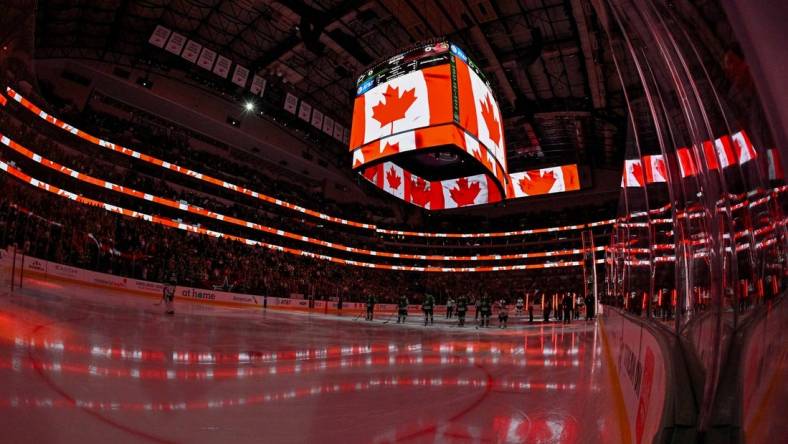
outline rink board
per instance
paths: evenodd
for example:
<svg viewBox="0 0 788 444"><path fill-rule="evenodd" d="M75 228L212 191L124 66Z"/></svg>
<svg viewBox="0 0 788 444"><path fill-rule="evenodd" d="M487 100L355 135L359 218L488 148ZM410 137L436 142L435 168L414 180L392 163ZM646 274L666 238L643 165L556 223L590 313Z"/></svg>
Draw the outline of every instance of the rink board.
<svg viewBox="0 0 788 444"><path fill-rule="evenodd" d="M624 441L638 444L653 442L661 426L665 405L667 385L666 362L662 347L650 330L622 315L618 310L610 309L605 312L603 330L616 373L617 384L620 388L623 405L629 427L621 434L629 434Z"/></svg>
<svg viewBox="0 0 788 444"><path fill-rule="evenodd" d="M0 250L0 262L4 278L10 282L11 269L15 269L14 282L19 285L20 275L25 279L32 278L65 283L76 283L87 286L130 295L158 298L162 296L164 285L160 283L123 277L106 273L97 272L28 256L24 257L17 253L15 265L12 251ZM268 308L280 310L321 312L334 314L340 312L337 301L316 300L312 301L312 308L308 299L282 298L205 289L190 287L176 286L176 302L186 301L241 308L262 308L264 304ZM366 310L366 303L348 302L343 301L341 313L360 313ZM375 304L375 313L392 314L397 310L396 304ZM409 315L421 315L421 305L410 305L408 309ZM435 314L443 314L447 311L445 305L435 305Z"/></svg>

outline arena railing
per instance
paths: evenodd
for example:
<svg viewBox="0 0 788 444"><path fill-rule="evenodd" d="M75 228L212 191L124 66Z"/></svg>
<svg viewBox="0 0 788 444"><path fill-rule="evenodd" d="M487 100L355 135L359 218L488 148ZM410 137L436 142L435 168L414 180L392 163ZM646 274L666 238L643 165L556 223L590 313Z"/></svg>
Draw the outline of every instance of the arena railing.
<svg viewBox="0 0 788 444"><path fill-rule="evenodd" d="M141 152L112 143L83 131L47 113L10 87L6 87L6 91L8 95L30 112L49 123L82 139L101 147L160 167L217 186L279 206L330 222L374 231L381 234L396 235L412 237L445 238L487 238L506 237L592 228L598 226L612 224L615 220L611 219L582 224L578 224L554 227L483 233L462 233L409 231L381 228L374 224L355 221L333 216L279 199L214 177L210 175L195 171Z"/></svg>
<svg viewBox="0 0 788 444"><path fill-rule="evenodd" d="M340 258L299 249L291 248L208 229L197 225L188 224L166 217L140 212L82 196L72 192L55 186L28 175L17 168L0 160L0 169L25 183L37 188L84 205L102 209L108 212L119 214L132 218L141 219L147 222L181 230L196 234L240 242L250 246L257 246L294 255L323 260L345 265L388 270L449 273L513 271L546 268L577 267L582 266L582 261L563 261L538 264L524 264L497 266L459 267L445 267L398 265L366 262Z"/></svg>
<svg viewBox="0 0 788 444"><path fill-rule="evenodd" d="M369 256L403 259L439 261L485 261L522 259L583 254L584 249L569 249L541 252L510 254L496 254L463 256L441 255L428 255L380 251L358 248L294 233L215 212L193 205L154 195L91 176L60 164L38 154L0 133L0 143L41 165L53 170L61 174L88 184L167 207L210 218L219 221L290 239L341 251ZM595 251L602 251L604 247L597 247Z"/></svg>

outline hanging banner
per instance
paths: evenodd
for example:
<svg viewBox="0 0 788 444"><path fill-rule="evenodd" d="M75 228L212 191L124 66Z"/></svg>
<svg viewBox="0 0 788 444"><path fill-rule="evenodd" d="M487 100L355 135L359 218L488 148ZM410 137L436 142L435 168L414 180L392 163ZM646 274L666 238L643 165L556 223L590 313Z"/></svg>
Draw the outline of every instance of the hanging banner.
<svg viewBox="0 0 788 444"><path fill-rule="evenodd" d="M290 113L295 114L297 109L298 102L298 98L294 95L288 92L285 99L284 105L284 109Z"/></svg>
<svg viewBox="0 0 788 444"><path fill-rule="evenodd" d="M312 106L306 102L302 100L299 110L298 117L303 120L307 122L311 122L310 121L312 110Z"/></svg>
<svg viewBox="0 0 788 444"><path fill-rule="evenodd" d="M223 56L219 55L215 66L213 72L221 77L226 79L229 73L232 64L231 60Z"/></svg>
<svg viewBox="0 0 788 444"><path fill-rule="evenodd" d="M344 132L344 128L340 125L335 122L333 132L333 136L336 140L341 141Z"/></svg>
<svg viewBox="0 0 788 444"><path fill-rule="evenodd" d="M149 39L149 43L160 48L163 48L169 37L171 33L171 30L161 25L157 25Z"/></svg>
<svg viewBox="0 0 788 444"><path fill-rule="evenodd" d="M192 63L196 63L198 57L202 49L202 45L196 42L189 40L186 44L184 49L181 55L181 57L188 61Z"/></svg>
<svg viewBox="0 0 788 444"><path fill-rule="evenodd" d="M311 124L315 127L319 129L322 129L323 119L323 114L320 110L316 109L313 109Z"/></svg>
<svg viewBox="0 0 788 444"><path fill-rule="evenodd" d="M329 135L333 134L334 121L331 117L325 116L323 120L323 124L322 128L323 132Z"/></svg>
<svg viewBox="0 0 788 444"><path fill-rule="evenodd" d="M207 48L203 48L198 60L197 65L207 70L211 70L216 59L217 53Z"/></svg>
<svg viewBox="0 0 788 444"><path fill-rule="evenodd" d="M241 87L245 87L247 82L250 70L240 65L236 65L234 73L232 77L232 82Z"/></svg>
<svg viewBox="0 0 788 444"><path fill-rule="evenodd" d="M165 50L176 55L180 55L183 48L186 42L186 37L176 32L173 32L165 48Z"/></svg>
<svg viewBox="0 0 788 444"><path fill-rule="evenodd" d="M255 74L250 87L250 91L254 94L259 96L263 96L266 86L267 80Z"/></svg>

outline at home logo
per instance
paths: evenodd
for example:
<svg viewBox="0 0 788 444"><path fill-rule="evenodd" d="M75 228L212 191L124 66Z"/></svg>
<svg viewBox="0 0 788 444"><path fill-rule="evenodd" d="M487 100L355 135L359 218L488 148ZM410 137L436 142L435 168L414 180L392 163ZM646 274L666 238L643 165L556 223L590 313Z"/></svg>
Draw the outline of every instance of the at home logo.
<svg viewBox="0 0 788 444"><path fill-rule="evenodd" d="M32 270L46 272L46 263L43 262L37 259L34 259L33 261L29 263L29 268Z"/></svg>
<svg viewBox="0 0 788 444"><path fill-rule="evenodd" d="M207 300L216 300L216 294L210 291L201 290L190 288L186 288L181 290L181 296L189 298Z"/></svg>

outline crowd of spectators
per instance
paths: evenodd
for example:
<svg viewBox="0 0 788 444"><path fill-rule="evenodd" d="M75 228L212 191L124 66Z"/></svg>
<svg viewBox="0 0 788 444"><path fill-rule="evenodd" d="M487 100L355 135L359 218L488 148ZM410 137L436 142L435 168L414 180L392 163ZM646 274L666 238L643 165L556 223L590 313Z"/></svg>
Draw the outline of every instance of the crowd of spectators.
<svg viewBox="0 0 788 444"><path fill-rule="evenodd" d="M581 284L582 269L576 268L549 269L524 272L458 273L425 273L379 270L342 265L180 231L106 212L102 209L80 205L25 185L8 176L2 176L0 206L0 243L3 247L15 245L24 250L28 255L88 269L141 279L161 281L173 271L182 285L284 297L294 293L308 296L362 300L368 294L375 294L381 302L393 302L404 293L415 300L428 291L440 300L452 295L469 294L475 297L485 292L498 297L512 297L519 292L541 288L558 288L577 291L576 286Z"/></svg>
<svg viewBox="0 0 788 444"><path fill-rule="evenodd" d="M254 199L146 164L101 148L41 122L35 117L22 113L22 120L5 112L0 112L0 124L12 139L53 160L85 173L145 192L202 207L220 213L263 224L267 226L355 247L399 253L460 255L493 253L537 251L576 248L579 241L579 232L558 232L497 239L451 239L409 238L376 234L368 230L353 230L345 226L328 223L292 211L266 204ZM147 203L129 198L73 180L27 160L7 149L7 158L16 160L20 167L39 178L89 196L134 208L146 208ZM184 218L184 213L174 211L173 218ZM603 227L596 230L604 239L605 235ZM161 213L161 207L155 207L150 212ZM199 151L195 151L194 157L200 158Z"/></svg>

